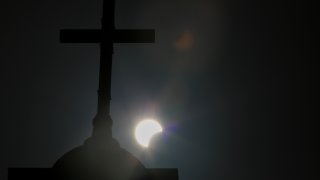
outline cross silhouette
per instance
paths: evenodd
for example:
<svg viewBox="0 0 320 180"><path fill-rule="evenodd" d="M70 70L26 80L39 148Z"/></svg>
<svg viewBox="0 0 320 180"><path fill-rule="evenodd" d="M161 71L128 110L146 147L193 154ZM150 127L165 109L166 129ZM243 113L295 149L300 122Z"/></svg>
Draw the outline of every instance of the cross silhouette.
<svg viewBox="0 0 320 180"><path fill-rule="evenodd" d="M113 45L115 43L153 43L155 40L155 31L151 29L136 30L124 29L116 30L114 23L114 14L115 0L105 0L103 3L103 8L102 29L81 29L83 30L65 29L60 31L60 41L63 43L100 43L100 67L99 78L98 101L98 111L94 121L94 128L99 127L93 132L103 132L101 137L103 142L106 142L105 136L110 137L112 121L109 115L110 111L111 89L111 73L112 67ZM36 180L51 179L56 176L54 168L8 168L8 180L14 180L31 179ZM156 169L147 169L148 177L153 180L178 180L178 169L162 168L158 168ZM84 153L82 156L75 154L72 155L77 157L75 161L79 159L87 157L88 153ZM62 166L68 173L72 173L72 169L77 167ZM79 172L80 175L86 174L87 170L83 173ZM66 160L67 163L73 163L73 161ZM118 148L119 151L123 153L125 151ZM86 151L89 146L84 145ZM97 154L95 150L93 154ZM76 166L80 164L72 164ZM94 179L94 174L91 175ZM104 132L109 131L108 134ZM85 166L87 164L81 164ZM95 168L90 166L91 168Z"/></svg>
<svg viewBox="0 0 320 180"><path fill-rule="evenodd" d="M98 110L97 115L94 121L108 121L112 121L109 117L110 110L111 92L111 79L112 65L113 43L153 43L155 40L155 31L152 29L144 29L140 30L126 29L115 29L114 20L115 0L107 0L103 2L103 6L102 29L79 29L81 30L65 29L60 31L60 41L63 43L99 43L101 48L100 55L100 68L99 79L98 102Z"/></svg>

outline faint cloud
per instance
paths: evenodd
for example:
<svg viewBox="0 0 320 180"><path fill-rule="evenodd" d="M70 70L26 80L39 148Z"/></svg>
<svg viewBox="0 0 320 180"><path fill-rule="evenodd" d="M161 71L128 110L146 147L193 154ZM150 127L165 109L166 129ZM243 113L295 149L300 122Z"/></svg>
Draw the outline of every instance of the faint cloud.
<svg viewBox="0 0 320 180"><path fill-rule="evenodd" d="M180 51L185 51L190 50L193 46L194 38L192 32L188 30L187 30L183 32L180 36L174 43L175 48Z"/></svg>

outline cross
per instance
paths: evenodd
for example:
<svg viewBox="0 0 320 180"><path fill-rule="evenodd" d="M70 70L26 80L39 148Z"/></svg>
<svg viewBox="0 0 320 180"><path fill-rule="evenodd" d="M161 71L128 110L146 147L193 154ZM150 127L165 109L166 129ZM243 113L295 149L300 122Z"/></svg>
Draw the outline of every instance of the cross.
<svg viewBox="0 0 320 180"><path fill-rule="evenodd" d="M82 30L65 29L60 31L60 41L63 43L100 43L100 67L99 78L98 101L98 109L96 117L94 120L94 125L97 123L107 123L111 129L112 121L109 115L110 111L111 91L111 81L113 46L114 43L153 43L155 40L155 31L151 29L136 30L126 29L115 29L114 20L115 0L103 0L103 6L102 29L80 29ZM111 122L105 122L110 120Z"/></svg>
<svg viewBox="0 0 320 180"><path fill-rule="evenodd" d="M105 0L103 3L103 8L102 29L94 29L74 30L68 29L60 31L60 41L63 43L99 43L101 48L100 57L99 89L98 92L98 111L94 121L94 130L93 134L98 134L102 132L102 136L97 136L103 138L102 141L106 141L105 137L110 137L112 121L109 115L110 111L111 89L111 72L113 49L113 43L153 43L155 40L155 34L154 30L147 29L143 30L128 30L124 29L116 30L114 24L114 10L115 0ZM35 180L52 179L55 177L55 173L54 168L8 168L8 180L14 180L31 179ZM146 169L149 176L152 180L178 180L178 169L159 168L155 169ZM72 170L73 167L68 167ZM77 157L79 156L76 152Z"/></svg>

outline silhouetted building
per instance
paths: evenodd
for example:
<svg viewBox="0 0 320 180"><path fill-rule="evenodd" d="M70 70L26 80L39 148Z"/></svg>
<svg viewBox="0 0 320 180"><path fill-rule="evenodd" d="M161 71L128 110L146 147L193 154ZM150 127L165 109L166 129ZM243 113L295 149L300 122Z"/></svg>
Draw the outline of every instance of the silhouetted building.
<svg viewBox="0 0 320 180"><path fill-rule="evenodd" d="M58 159L52 169L22 169L16 168L9 169L9 180L26 178L39 179L44 179L52 178L62 180L123 180L178 179L178 174L176 169L155 169L147 170L140 161L127 151L120 147L119 143L112 137L112 120L110 116L111 84L111 75L113 48L113 43L119 43L123 42L130 43L150 43L154 42L154 30L116 30L114 26L114 12L115 1L104 1L103 8L102 29L98 30L61 30L61 42L68 43L100 43L100 60L99 86L98 95L98 109L97 114L93 121L93 129L92 136L87 139L84 144L71 150Z"/></svg>

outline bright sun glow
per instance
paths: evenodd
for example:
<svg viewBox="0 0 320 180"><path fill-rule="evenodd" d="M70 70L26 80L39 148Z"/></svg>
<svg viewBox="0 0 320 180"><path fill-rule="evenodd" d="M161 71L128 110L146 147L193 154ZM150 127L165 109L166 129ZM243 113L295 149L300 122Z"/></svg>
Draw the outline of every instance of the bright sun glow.
<svg viewBox="0 0 320 180"><path fill-rule="evenodd" d="M135 129L135 137L139 144L145 147L148 147L149 143L153 136L154 135L160 132L162 132L162 128L160 124L157 121L153 120L146 120L139 122Z"/></svg>

